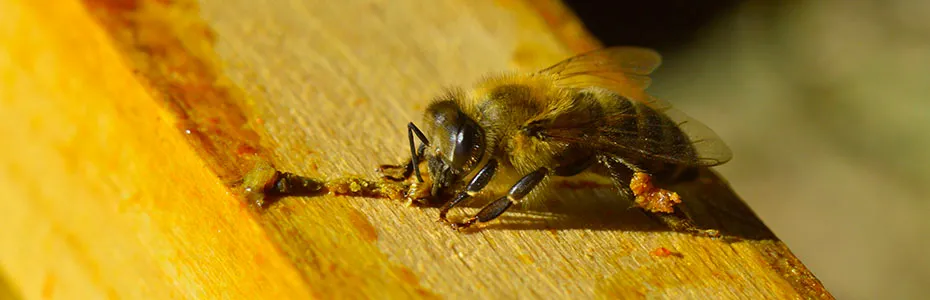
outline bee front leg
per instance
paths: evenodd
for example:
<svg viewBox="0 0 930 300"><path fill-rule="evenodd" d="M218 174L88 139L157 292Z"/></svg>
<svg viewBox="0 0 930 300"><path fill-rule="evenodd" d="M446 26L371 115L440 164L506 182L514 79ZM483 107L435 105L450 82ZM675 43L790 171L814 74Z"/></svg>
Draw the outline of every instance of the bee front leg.
<svg viewBox="0 0 930 300"><path fill-rule="evenodd" d="M496 171L498 162L494 159L490 159L472 179L466 187L466 189L458 194L454 199L446 203L441 207L439 216L440 221L448 223L447 216L448 211L461 202L473 196L485 188L492 178Z"/></svg>
<svg viewBox="0 0 930 300"><path fill-rule="evenodd" d="M487 222L495 219L505 212L509 208L514 204L520 201L534 189L542 180L546 178L549 172L547 168L543 167L523 177L509 190L507 195L496 200L490 203L484 207L474 216L461 223L456 223L452 224L452 229L458 229L470 227L477 222Z"/></svg>
<svg viewBox="0 0 930 300"><path fill-rule="evenodd" d="M378 172L380 173L382 178L393 181L399 182L404 180L410 176L413 172L412 161L408 159L408 160L401 164L394 165L390 164L385 164L379 165Z"/></svg>
<svg viewBox="0 0 930 300"><path fill-rule="evenodd" d="M403 163L398 165L382 165L378 166L378 170L383 178L395 181L402 181L410 177L415 169L417 172L417 179L420 183L424 181L420 176L419 163L423 158L423 154L426 150L426 145L429 144L422 132L412 123L409 124L407 124L407 138L410 143L410 158ZM422 142L415 152L413 146L416 142L413 138L415 132ZM401 168L403 171L398 172ZM395 174L400 173L400 175Z"/></svg>
<svg viewBox="0 0 930 300"><path fill-rule="evenodd" d="M379 165L378 172L382 174L382 178L394 181L402 181L410 177L414 173L413 157L406 159L402 164L385 164ZM426 145L422 143L417 153L418 161L422 161Z"/></svg>

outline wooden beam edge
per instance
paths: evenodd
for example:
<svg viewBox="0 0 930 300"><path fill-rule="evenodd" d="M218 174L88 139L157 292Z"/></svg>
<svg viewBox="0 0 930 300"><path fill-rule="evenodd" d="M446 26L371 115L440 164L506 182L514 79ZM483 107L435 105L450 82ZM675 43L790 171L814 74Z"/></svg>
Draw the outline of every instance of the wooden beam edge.
<svg viewBox="0 0 930 300"><path fill-rule="evenodd" d="M165 297L308 298L312 293L288 259L269 241L269 237L238 198L231 195L217 174L192 146L183 119L157 99L170 96L140 84L134 66L126 63L125 50L114 46L112 32L105 31L85 6L104 2L62 1L50 6L29 1L0 1L0 17L3 28L0 50L7 59L0 59L0 90L4 93L0 111L7 141L20 147L0 149L0 206L5 216L0 223L11 231L3 235L0 262L12 285L27 298L108 298ZM204 213L217 216L203 219Z"/></svg>

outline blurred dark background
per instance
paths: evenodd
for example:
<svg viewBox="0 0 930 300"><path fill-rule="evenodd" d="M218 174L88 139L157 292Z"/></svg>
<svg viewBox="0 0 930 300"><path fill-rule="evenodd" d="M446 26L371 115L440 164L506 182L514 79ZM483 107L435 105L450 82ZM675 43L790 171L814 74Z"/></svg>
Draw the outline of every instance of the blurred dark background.
<svg viewBox="0 0 930 300"><path fill-rule="evenodd" d="M797 0L789 1L565 1L591 32L607 45L635 45L653 47L665 56L663 66L657 71L651 91L713 128L734 150L734 160L718 169L765 222L782 238L838 299L911 299L930 294L930 260L925 253L930 245L930 203L922 198L930 191L930 83L930 1L891 0L887 1Z"/></svg>
<svg viewBox="0 0 930 300"><path fill-rule="evenodd" d="M625 45L630 44L651 47L663 53L668 53L686 47L700 37L700 29L733 12L738 5L745 1L739 0L703 1L699 2L683 0L641 1L586 1L570 0L565 2L584 23L588 30L606 45Z"/></svg>

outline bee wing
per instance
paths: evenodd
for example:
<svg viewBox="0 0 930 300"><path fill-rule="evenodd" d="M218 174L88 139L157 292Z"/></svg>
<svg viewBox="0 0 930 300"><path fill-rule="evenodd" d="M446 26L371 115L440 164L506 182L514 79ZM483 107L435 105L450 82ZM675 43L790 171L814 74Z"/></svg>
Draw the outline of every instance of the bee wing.
<svg viewBox="0 0 930 300"><path fill-rule="evenodd" d="M726 143L710 128L701 122L688 116L683 112L674 108L668 108L664 112L689 139L696 153L696 165L711 166L719 165L729 161L732 157L732 152Z"/></svg>
<svg viewBox="0 0 930 300"><path fill-rule="evenodd" d="M605 48L588 52L569 58L537 72L540 76L552 76L556 85L565 88L581 88L595 86L609 89L623 96L659 109L670 107L669 104L645 93L651 82L650 74L662 63L661 55L651 49L639 47L624 46Z"/></svg>
<svg viewBox="0 0 930 300"><path fill-rule="evenodd" d="M672 122L642 122L635 128L629 128L626 122L622 123L613 120L633 118L638 118L637 113L609 116L607 121L599 128L598 148L609 153L611 149L621 149L628 153L632 151L638 153L644 157L669 163L697 166L713 166L725 163L733 157L730 149L714 131L702 123L688 116L679 110L670 107L661 112ZM687 140L667 140L644 138L650 136L658 136L654 133L668 133L679 129ZM635 141L630 140L631 135L637 137Z"/></svg>
<svg viewBox="0 0 930 300"><path fill-rule="evenodd" d="M571 128L548 128L544 134L553 138L586 143L605 152L620 150L627 153L635 152L647 158L670 163L704 166L713 166L728 162L733 156L728 146L707 126L672 107L669 103L645 93L651 82L649 75L661 64L661 56L651 49L636 47L612 47L584 53L565 60L538 72L541 76L552 76L557 86L568 88L600 87L608 89L628 99L641 103L670 118L672 122L641 122L630 129L630 121L641 117L636 110L619 112L600 120L598 124L589 124L591 128L597 128L594 134L584 134ZM651 133L668 132L680 129L689 140L674 143L646 138ZM636 142L630 139L637 136Z"/></svg>
<svg viewBox="0 0 930 300"><path fill-rule="evenodd" d="M710 128L674 109L668 109L665 113L673 122L656 122L632 123L640 117L637 112L619 113L588 121L575 120L539 129L539 134L552 141L582 145L599 153L623 157L634 153L639 158L681 165L698 166L715 166L728 162L732 157L731 150ZM672 136L677 138L671 139L653 138L678 130L684 134Z"/></svg>

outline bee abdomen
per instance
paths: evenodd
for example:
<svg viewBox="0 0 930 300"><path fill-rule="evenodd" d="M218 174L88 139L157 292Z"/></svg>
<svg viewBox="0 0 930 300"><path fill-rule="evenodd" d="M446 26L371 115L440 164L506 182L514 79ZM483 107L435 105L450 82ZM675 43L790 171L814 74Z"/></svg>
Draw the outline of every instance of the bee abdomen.
<svg viewBox="0 0 930 300"><path fill-rule="evenodd" d="M665 173L674 173L686 164L679 164L668 162L672 160L685 162L695 160L696 154L688 136L682 131L674 121L663 113L652 108L645 104L614 94L615 100L610 102L614 106L610 132L617 143L627 149L618 154L623 154L625 160L632 162L649 172L654 174ZM668 158L664 160L651 157L635 150L640 150Z"/></svg>
<svg viewBox="0 0 930 300"><path fill-rule="evenodd" d="M633 103L636 110L636 119L639 145L641 149L651 149L660 153L672 153L680 150L682 145L686 145L690 142L688 139L675 123L663 114L641 103Z"/></svg>

